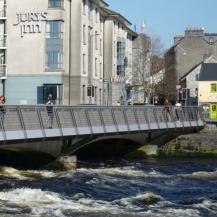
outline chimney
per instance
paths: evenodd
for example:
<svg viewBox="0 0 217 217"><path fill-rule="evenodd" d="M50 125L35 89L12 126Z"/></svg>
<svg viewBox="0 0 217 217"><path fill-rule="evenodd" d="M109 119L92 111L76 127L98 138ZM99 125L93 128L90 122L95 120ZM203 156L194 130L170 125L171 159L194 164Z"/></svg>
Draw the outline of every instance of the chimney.
<svg viewBox="0 0 217 217"><path fill-rule="evenodd" d="M191 28L186 28L185 33L185 37L203 37L204 35L204 28L202 27L189 27Z"/></svg>

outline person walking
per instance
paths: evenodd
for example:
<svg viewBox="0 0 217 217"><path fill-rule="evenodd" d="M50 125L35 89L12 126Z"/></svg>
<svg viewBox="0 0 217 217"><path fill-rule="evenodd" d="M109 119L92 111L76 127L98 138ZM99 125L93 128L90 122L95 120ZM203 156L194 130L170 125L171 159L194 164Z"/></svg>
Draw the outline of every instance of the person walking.
<svg viewBox="0 0 217 217"><path fill-rule="evenodd" d="M182 103L181 105L180 101L176 101L175 107L175 111L176 117L179 122L181 115Z"/></svg>
<svg viewBox="0 0 217 217"><path fill-rule="evenodd" d="M170 101L167 99L165 99L164 104L164 109L166 120L169 121L171 120L170 110L172 105Z"/></svg>
<svg viewBox="0 0 217 217"><path fill-rule="evenodd" d="M125 105L124 97L122 95L120 98L120 105L123 106Z"/></svg>
<svg viewBox="0 0 217 217"><path fill-rule="evenodd" d="M53 108L53 101L52 96L50 93L48 96L48 100L46 104L46 106L48 117L48 127L51 129L53 126L54 113Z"/></svg>
<svg viewBox="0 0 217 217"><path fill-rule="evenodd" d="M6 111L4 105L6 100L5 96L0 96L0 118L3 125L4 125L4 120Z"/></svg>

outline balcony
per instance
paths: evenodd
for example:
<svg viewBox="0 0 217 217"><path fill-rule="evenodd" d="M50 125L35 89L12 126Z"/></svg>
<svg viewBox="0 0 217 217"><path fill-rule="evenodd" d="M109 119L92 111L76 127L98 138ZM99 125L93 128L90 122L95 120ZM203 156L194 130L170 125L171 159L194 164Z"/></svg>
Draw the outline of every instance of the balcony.
<svg viewBox="0 0 217 217"><path fill-rule="evenodd" d="M4 20L7 19L6 16L6 4L1 4L1 1L0 3L0 20Z"/></svg>

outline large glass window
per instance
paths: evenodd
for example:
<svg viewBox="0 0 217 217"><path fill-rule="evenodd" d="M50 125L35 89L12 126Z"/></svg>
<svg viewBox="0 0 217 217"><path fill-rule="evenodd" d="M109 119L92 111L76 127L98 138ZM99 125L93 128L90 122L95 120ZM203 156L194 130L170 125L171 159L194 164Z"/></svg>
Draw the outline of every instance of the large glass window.
<svg viewBox="0 0 217 217"><path fill-rule="evenodd" d="M63 7L63 0L49 0L48 3L48 7L51 8L58 8Z"/></svg>
<svg viewBox="0 0 217 217"><path fill-rule="evenodd" d="M83 2L83 6L82 4L83 8L83 15L86 15L86 0L81 1Z"/></svg>
<svg viewBox="0 0 217 217"><path fill-rule="evenodd" d="M57 104L62 104L63 87L63 85L61 84L44 84L43 87L43 97L44 105L47 101L48 95L50 95L51 94L54 101L54 104L59 105Z"/></svg>
<svg viewBox="0 0 217 217"><path fill-rule="evenodd" d="M48 21L46 27L46 68L49 69L62 69L62 61L63 49L62 30L62 21Z"/></svg>
<svg viewBox="0 0 217 217"><path fill-rule="evenodd" d="M119 75L124 76L125 72L124 57L125 59L125 42L123 41L118 41L117 44L117 75Z"/></svg>

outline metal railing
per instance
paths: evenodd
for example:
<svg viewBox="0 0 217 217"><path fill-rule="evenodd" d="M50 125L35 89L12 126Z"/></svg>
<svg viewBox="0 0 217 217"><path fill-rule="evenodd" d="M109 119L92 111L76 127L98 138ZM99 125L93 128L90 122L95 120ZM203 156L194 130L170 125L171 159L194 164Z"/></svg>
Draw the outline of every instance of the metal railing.
<svg viewBox="0 0 217 217"><path fill-rule="evenodd" d="M184 107L178 111L172 108L168 111L161 107L153 106L119 106L115 107L83 106L25 106L0 106L0 142L6 142L12 140L26 140L45 139L63 137L69 137L96 134L117 134L155 130L181 128L203 127L204 123L201 114L200 109L196 107Z"/></svg>

